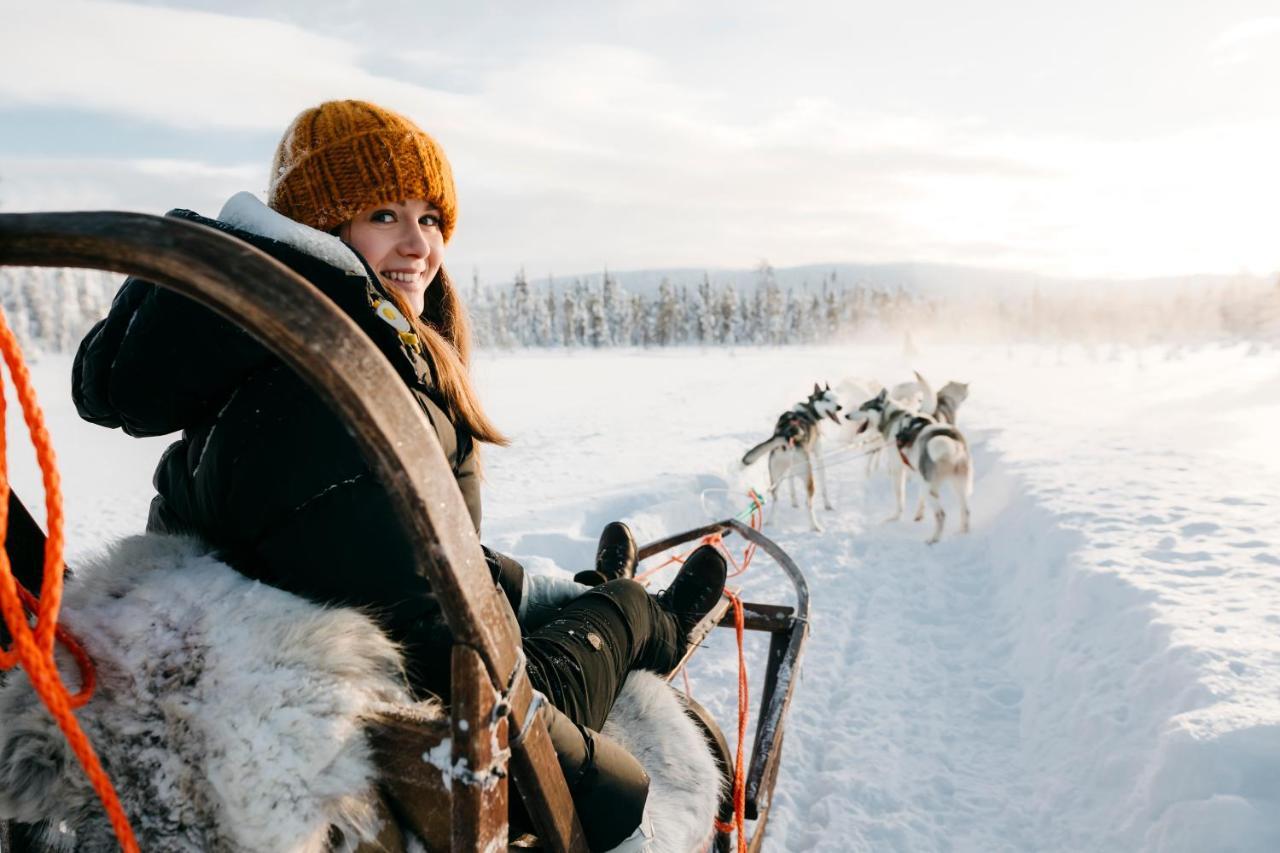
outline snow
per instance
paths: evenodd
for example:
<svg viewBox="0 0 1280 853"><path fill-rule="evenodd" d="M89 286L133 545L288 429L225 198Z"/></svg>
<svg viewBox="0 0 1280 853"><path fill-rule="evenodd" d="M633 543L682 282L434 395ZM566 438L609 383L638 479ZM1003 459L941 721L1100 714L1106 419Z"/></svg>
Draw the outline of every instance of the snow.
<svg viewBox="0 0 1280 853"><path fill-rule="evenodd" d="M924 546L928 524L882 523L893 507L887 478L829 440L832 512L818 511L827 533L811 534L804 511L781 505L770 532L806 572L812 597L812 630L790 716L767 850L913 850L1270 851L1280 847L1280 454L1272 425L1280 414L1280 354L1244 345L1182 349L933 346L917 340L920 354L908 365L894 348L870 346L724 350L480 352L474 372L492 418L516 441L485 456L485 542L522 559L532 570L567 575L589 564L600 527L620 517L647 541L745 508L745 488L763 485L764 462L743 471L737 459L817 382L870 376L892 386L918 368L938 387L951 378L973 383L959 415L977 461L972 534L959 537L952 512L940 544ZM166 440L134 440L77 421L68 397L69 358L50 355L33 366L63 469L72 556L142 526L151 492L150 472ZM733 743L736 671L732 632L721 630L696 657L690 671L693 694L718 717ZM790 586L763 555L740 580L747 600L790 603ZM9 432L15 484L29 504L39 504L36 478L10 394ZM765 640L749 634L748 651L755 714Z"/></svg>

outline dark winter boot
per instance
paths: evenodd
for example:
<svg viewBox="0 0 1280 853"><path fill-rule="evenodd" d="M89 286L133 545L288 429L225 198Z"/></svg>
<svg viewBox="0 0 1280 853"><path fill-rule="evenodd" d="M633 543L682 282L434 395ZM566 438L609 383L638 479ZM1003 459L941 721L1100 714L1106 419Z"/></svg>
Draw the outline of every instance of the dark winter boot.
<svg viewBox="0 0 1280 853"><path fill-rule="evenodd" d="M683 633L687 635L716 604L722 596L727 576L726 561L718 549L710 545L704 545L693 552L686 560L669 587L657 595L657 602L674 616Z"/></svg>
<svg viewBox="0 0 1280 853"><path fill-rule="evenodd" d="M599 539L594 570L583 571L575 575L574 581L592 586L596 586L607 581L622 578L634 578L638 551L634 538L626 524L616 521L605 526Z"/></svg>

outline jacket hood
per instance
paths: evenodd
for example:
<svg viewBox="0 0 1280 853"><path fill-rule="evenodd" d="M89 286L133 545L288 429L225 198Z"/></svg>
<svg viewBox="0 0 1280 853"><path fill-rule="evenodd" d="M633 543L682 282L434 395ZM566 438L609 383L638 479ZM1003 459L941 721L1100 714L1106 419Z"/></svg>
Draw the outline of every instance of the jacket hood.
<svg viewBox="0 0 1280 853"><path fill-rule="evenodd" d="M348 274L362 276L366 275L365 265L354 251L337 237L288 218L272 209L251 193L242 191L230 197L219 214L218 221L236 229L284 244L324 262Z"/></svg>

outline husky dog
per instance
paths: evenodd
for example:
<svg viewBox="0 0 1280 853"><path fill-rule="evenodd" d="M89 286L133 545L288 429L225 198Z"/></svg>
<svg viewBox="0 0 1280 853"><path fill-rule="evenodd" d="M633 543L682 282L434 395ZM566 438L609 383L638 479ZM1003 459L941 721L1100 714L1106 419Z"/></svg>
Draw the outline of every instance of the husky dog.
<svg viewBox="0 0 1280 853"><path fill-rule="evenodd" d="M784 478L789 481L792 506L798 506L793 475L806 477L807 503L812 529L817 532L823 531L814 511L815 480L821 489L824 506L827 510L833 509L828 497L824 469L820 452L820 434L819 425L823 418L828 418L837 425L841 423L836 414L843 409L829 385L824 388L815 383L813 391L808 398L780 416L775 427L772 437L747 451L742 460L744 465L750 465L768 451L769 456L770 494L770 506L766 523L772 518L779 486Z"/></svg>
<svg viewBox="0 0 1280 853"><path fill-rule="evenodd" d="M893 481L893 495L896 501L896 511L885 521L898 521L906 507L906 481L910 470L919 470L919 466L909 461L910 455L897 448L897 434L914 418L923 418L930 423L941 420L941 425L955 426L955 412L969 395L969 383L949 382L936 394L925 378L916 371L915 382L903 383L892 389L885 389L844 417L858 425L859 434L874 428L888 448L893 448L887 455L888 474ZM922 490L915 514L916 522L924 519L925 494ZM968 490L962 498L965 519L969 517L968 503L963 503L973 491L973 479L970 473ZM893 393L902 391L909 402L897 401ZM919 410L909 403L920 400ZM965 459L968 460L968 444L965 444ZM929 481L925 479L925 488L929 488ZM970 527L965 520L965 530Z"/></svg>
<svg viewBox="0 0 1280 853"><path fill-rule="evenodd" d="M882 389L879 394L861 404L857 410L847 414L845 419L856 424L859 435L875 429L886 446L891 447L895 445L896 435L901 425L919 413L914 409L903 405L892 398L888 389ZM907 470L903 457L898 452L889 452L887 456L887 471L894 484L896 503L896 512L885 520L894 521L900 518L905 507L905 494Z"/></svg>
<svg viewBox="0 0 1280 853"><path fill-rule="evenodd" d="M921 414L930 415L938 422L955 426L957 409L968 397L968 383L950 381L934 395L929 385L922 375L916 372L917 381L913 383L903 383L912 387L923 401L934 400L931 406L922 407ZM922 488L913 520L918 522L924 519L926 504L926 493Z"/></svg>
<svg viewBox="0 0 1280 853"><path fill-rule="evenodd" d="M956 413L960 405L967 399L969 387L968 383L950 381L936 393L937 403L933 413L937 420L954 426L956 422Z"/></svg>
<svg viewBox="0 0 1280 853"><path fill-rule="evenodd" d="M935 525L932 535L926 540L927 544L934 544L940 539L946 519L938 490L943 483L950 483L960 503L962 533L969 532L970 516L968 501L973 489L973 471L967 443L962 434L951 424L942 422L929 415L916 415L900 420L895 439L898 453L904 465L919 474L925 485L934 511Z"/></svg>

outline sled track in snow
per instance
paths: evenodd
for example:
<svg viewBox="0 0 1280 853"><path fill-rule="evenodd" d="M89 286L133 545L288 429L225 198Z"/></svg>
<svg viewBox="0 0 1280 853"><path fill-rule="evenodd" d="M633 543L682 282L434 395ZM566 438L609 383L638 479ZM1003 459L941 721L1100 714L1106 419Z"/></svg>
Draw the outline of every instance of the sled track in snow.
<svg viewBox="0 0 1280 853"><path fill-rule="evenodd" d="M1085 538L1038 502L975 431L976 483L973 532L967 537L948 533L936 547L923 545L929 522L882 522L893 503L886 476L847 474L832 489L838 510L824 514L825 535L809 534L803 510L779 507L777 538L808 574L814 605L811 642L789 727L769 847L782 850L1020 851L1170 849L1154 830L1169 795L1148 781L1172 763L1165 746L1170 719L1206 699L1194 661L1170 643L1151 606L1154 597L1082 558Z"/></svg>
<svg viewBox="0 0 1280 853"><path fill-rule="evenodd" d="M845 478L826 534L817 538L805 531L788 532L781 540L808 573L816 594L811 647L793 721L779 794L787 800L771 828L772 842L787 850L851 850L1034 849L1034 816L1027 803L1030 793L1021 759L1020 709L1024 690L1013 675L1011 625L1000 610L999 585L1008 577L1008 567L991 558L1001 510L993 513L993 460L977 446L979 477L974 532L965 538L948 535L932 549L922 544L929 523L880 523L892 502L884 475L876 473L867 489L859 476ZM783 526L795 522L784 507L778 509Z"/></svg>

